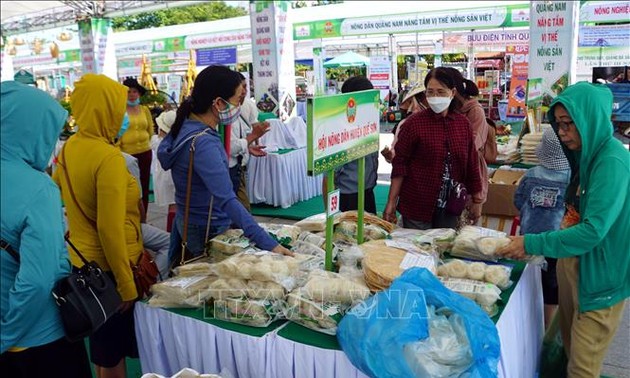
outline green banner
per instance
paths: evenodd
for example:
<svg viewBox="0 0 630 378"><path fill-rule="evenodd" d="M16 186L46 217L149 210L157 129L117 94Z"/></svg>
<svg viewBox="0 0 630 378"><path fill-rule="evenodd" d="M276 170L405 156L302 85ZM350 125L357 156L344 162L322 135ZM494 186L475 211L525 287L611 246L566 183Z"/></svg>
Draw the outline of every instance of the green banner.
<svg viewBox="0 0 630 378"><path fill-rule="evenodd" d="M307 145L307 169L310 175L317 175L379 150L379 108L380 92L376 90L363 91L337 95L318 97L308 100Z"/></svg>
<svg viewBox="0 0 630 378"><path fill-rule="evenodd" d="M521 5L503 6L443 11L425 12L391 15L378 15L365 17L333 19L294 24L293 30L294 34L294 40L302 40L357 35L425 32L449 30L476 29L484 29L504 27L529 26L529 7L526 3Z"/></svg>

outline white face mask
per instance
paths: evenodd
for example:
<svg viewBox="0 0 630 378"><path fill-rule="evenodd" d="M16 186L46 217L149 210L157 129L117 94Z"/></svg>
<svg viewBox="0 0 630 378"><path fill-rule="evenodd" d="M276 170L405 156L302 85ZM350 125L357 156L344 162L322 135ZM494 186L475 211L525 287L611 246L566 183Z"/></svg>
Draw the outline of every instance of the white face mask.
<svg viewBox="0 0 630 378"><path fill-rule="evenodd" d="M427 101L431 109L436 113L441 113L448 108L453 98L449 97L427 97Z"/></svg>

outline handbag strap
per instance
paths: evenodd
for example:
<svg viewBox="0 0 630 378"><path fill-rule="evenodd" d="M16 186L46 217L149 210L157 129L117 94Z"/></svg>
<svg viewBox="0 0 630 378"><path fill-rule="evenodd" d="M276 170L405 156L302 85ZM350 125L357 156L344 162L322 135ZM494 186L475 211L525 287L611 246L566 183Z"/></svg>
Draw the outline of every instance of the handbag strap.
<svg viewBox="0 0 630 378"><path fill-rule="evenodd" d="M11 245L3 239L0 239L0 248L4 250L12 256L14 260L18 263L20 262L20 257L19 255Z"/></svg>
<svg viewBox="0 0 630 378"><path fill-rule="evenodd" d="M66 146L65 143L60 153L60 158L58 163L64 170L64 174L62 174L65 180L66 185L71 198L75 204L77 208L88 222L93 226L95 230L97 230L97 226L95 221L88 217L79 204L77 200L70 181L69 177L69 173L65 156L65 150Z"/></svg>
<svg viewBox="0 0 630 378"><path fill-rule="evenodd" d="M65 158L65 151L66 145L64 144L60 154L60 158L58 164L62 167L64 171L62 175L65 179L66 184L71 198L75 204L77 208L88 222L97 230L97 226L96 222L86 215L79 204L74 193L69 177L69 172L67 166L67 162ZM70 240L67 234L64 237L65 240L75 252L86 266L89 266L89 263L74 245Z"/></svg>
<svg viewBox="0 0 630 378"><path fill-rule="evenodd" d="M184 265L185 259L185 252L187 247L189 215L190 213L190 206L194 160L195 144L198 137L206 133L205 130L193 136L189 150L189 160L187 178L187 183L185 204L184 213L184 220L181 250L181 255L180 264ZM208 232L210 225L213 201L213 197L211 197L209 213L209 216L206 233Z"/></svg>
<svg viewBox="0 0 630 378"><path fill-rule="evenodd" d="M20 263L20 258L19 254L15 250L9 243L2 239L0 239L0 248L4 250L12 256L16 261L16 262ZM76 253L79 257L84 263L85 264L89 266L89 263L73 244L71 242L68 237L69 236L64 236L65 241L67 242Z"/></svg>

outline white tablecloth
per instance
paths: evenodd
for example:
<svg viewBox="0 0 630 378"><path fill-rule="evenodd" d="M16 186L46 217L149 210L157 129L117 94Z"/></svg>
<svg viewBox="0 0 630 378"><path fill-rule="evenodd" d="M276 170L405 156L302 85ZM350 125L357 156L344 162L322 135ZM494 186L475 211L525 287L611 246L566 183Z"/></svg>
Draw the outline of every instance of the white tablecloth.
<svg viewBox="0 0 630 378"><path fill-rule="evenodd" d="M367 377L353 366L342 351L317 348L289 340L278 335L277 330L259 338L253 337L222 329L212 325L163 310L151 308L139 302L135 307L136 330L143 373L152 372L169 376L187 366L201 372L218 372L227 367L237 378L259 377L282 378L288 377L303 378L355 378ZM541 349L543 329L543 308L540 269L534 266L527 266L497 324L501 345L501 357L498 368L499 377L514 378L530 378L536 376Z"/></svg>
<svg viewBox="0 0 630 378"><path fill-rule="evenodd" d="M247 190L251 204L262 203L287 208L297 202L307 200L321 194L323 175L313 176L308 176L306 166L307 160L305 147L282 154L271 153L263 157L254 157L249 160ZM325 209L322 202L322 211Z"/></svg>

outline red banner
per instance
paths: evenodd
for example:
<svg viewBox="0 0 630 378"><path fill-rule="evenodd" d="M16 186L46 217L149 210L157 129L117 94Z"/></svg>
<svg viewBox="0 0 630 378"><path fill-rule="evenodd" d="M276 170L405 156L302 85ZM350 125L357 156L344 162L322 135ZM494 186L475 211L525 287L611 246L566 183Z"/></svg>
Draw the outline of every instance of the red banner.
<svg viewBox="0 0 630 378"><path fill-rule="evenodd" d="M524 117L526 114L526 106L525 102L526 98L526 92L528 72L529 50L529 45L517 45L515 46L507 46L506 53L512 55L512 71L510 85L510 91L508 101L507 117Z"/></svg>

